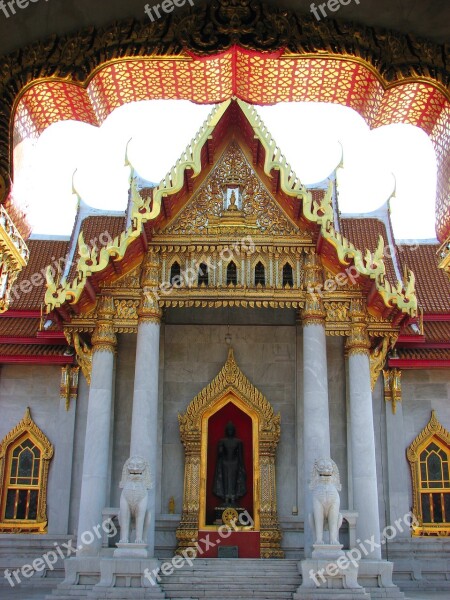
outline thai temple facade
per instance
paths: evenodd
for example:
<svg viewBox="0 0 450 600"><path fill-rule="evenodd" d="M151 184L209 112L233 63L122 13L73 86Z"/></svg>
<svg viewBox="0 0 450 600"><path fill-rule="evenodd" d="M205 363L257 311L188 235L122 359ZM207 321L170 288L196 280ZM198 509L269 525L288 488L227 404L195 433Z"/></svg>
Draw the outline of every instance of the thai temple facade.
<svg viewBox="0 0 450 600"><path fill-rule="evenodd" d="M331 34L308 20L303 35L284 29L284 11L245 13L250 3L219 2L191 8L187 22L173 17L168 33L152 23L124 35L125 26L97 32L95 43L68 35L56 62L44 47L36 48L35 69L12 55L0 87L19 77L15 99L1 100L11 124L6 146L40 135L52 123L69 118L98 125L122 103L153 98L187 98L212 105L209 117L159 185L144 182L131 163L128 205L122 213L93 210L81 199L71 237L31 236L26 221L14 204L10 152L1 157L0 262L0 598L12 588L35 586L52 598L402 598L405 590L450 590L450 213L448 201L449 114L448 73L439 63L399 64L390 70L348 30ZM336 170L322 183L306 187L295 173L258 114L258 104L303 100L331 101L356 108L373 128L393 121L420 125L432 138L438 158L437 242L395 242L388 203L372 214L341 214ZM124 534L129 517L135 516L135 537ZM199 25L207 17L213 24L209 32Z"/></svg>

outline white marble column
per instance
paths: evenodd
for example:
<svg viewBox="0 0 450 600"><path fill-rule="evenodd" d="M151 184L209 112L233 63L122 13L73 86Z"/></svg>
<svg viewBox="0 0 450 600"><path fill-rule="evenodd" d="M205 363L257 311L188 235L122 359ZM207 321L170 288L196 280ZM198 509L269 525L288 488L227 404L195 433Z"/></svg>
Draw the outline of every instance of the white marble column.
<svg viewBox="0 0 450 600"><path fill-rule="evenodd" d="M380 528L374 429L369 354L369 342L365 320L365 313L363 304L357 300L352 302L351 312L352 322L350 335L347 340L350 402L350 419L354 508L359 514L356 526L357 539L361 541L369 553L366 558L374 560L381 559L380 536ZM366 540L372 540L378 546L374 549Z"/></svg>
<svg viewBox="0 0 450 600"><path fill-rule="evenodd" d="M109 479L108 475L111 439L111 426L114 377L114 366L116 339L113 327L114 306L112 298L103 297L100 301L99 319L92 339L93 347L93 357L85 442L80 505L78 527L78 547L82 546L76 555L81 556L98 556L102 543L101 535L97 535L96 531L102 532L102 512L108 503L108 491Z"/></svg>
<svg viewBox="0 0 450 600"><path fill-rule="evenodd" d="M314 254L308 256L305 271L307 289L312 291L307 297L303 314L303 401L304 405L303 438L304 474L303 478L305 499L304 520L304 535L305 557L311 556L312 545L314 541L313 532L309 523L309 515L312 511L312 494L309 485L313 464L316 459L330 457L330 434L328 392L327 357L326 350L325 315L320 297L313 291L320 280L322 267L318 258Z"/></svg>
<svg viewBox="0 0 450 600"><path fill-rule="evenodd" d="M155 282L158 278L158 265L149 258L144 268L143 278L144 294L139 311L139 320L137 341L131 437L130 456L137 455L142 456L149 464L152 482L152 487L149 493L149 508L151 516L151 524L149 529L148 550L150 558L154 555L155 524L156 510L156 483L158 448L158 405L159 383L159 356L161 311L159 307L157 297L153 291Z"/></svg>

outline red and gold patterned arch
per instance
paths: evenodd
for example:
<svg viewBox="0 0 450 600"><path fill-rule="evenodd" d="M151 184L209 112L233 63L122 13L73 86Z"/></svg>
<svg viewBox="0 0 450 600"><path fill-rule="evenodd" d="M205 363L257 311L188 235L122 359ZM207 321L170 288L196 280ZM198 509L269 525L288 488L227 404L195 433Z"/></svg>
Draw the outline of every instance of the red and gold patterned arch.
<svg viewBox="0 0 450 600"><path fill-rule="evenodd" d="M219 103L235 95L249 103L265 105L291 101L330 102L350 107L357 111L372 128L393 123L407 123L420 127L430 136L435 148L439 171L437 213L437 230L442 240L450 235L450 198L448 189L450 176L450 96L443 86L425 78L409 79L388 85L374 68L363 60L351 57L300 55L277 53L260 53L235 47L214 56L202 57L186 55L120 59L105 64L96 70L83 85L53 78L34 82L23 90L16 102L13 125L13 140L15 145L27 138L36 138L50 125L59 121L71 119L98 126L117 108L130 102L152 99L188 99L198 103Z"/></svg>

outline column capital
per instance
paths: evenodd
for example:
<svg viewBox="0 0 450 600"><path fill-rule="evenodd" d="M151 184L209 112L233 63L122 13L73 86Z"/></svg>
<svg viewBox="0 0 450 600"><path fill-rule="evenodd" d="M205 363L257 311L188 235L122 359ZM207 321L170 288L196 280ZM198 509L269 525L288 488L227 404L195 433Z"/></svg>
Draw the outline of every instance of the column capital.
<svg viewBox="0 0 450 600"><path fill-rule="evenodd" d="M350 332L347 338L345 347L348 356L359 354L361 354L369 356L370 344L367 328L366 315L366 309L364 300L356 298L351 300L350 315L351 319Z"/></svg>
<svg viewBox="0 0 450 600"><path fill-rule="evenodd" d="M117 340L114 329L114 318L115 312L114 299L109 296L104 296L100 298L98 314L99 316L94 333L92 337L93 352L107 352L114 353L117 344Z"/></svg>
<svg viewBox="0 0 450 600"><path fill-rule="evenodd" d="M159 305L159 297L158 290L160 270L160 264L159 257L150 251L145 258L143 263L141 279L141 284L143 289L143 293L138 311L139 323L151 323L160 324L162 315L162 311Z"/></svg>
<svg viewBox="0 0 450 600"><path fill-rule="evenodd" d="M302 314L303 326L317 324L325 326L326 312L324 308L321 293L323 285L323 268L319 257L315 251L306 255L304 267L304 284L306 291L305 305Z"/></svg>
<svg viewBox="0 0 450 600"><path fill-rule="evenodd" d="M162 310L159 304L159 296L156 288L146 287L143 289L143 293L138 311L139 323L149 323L160 324L162 317Z"/></svg>

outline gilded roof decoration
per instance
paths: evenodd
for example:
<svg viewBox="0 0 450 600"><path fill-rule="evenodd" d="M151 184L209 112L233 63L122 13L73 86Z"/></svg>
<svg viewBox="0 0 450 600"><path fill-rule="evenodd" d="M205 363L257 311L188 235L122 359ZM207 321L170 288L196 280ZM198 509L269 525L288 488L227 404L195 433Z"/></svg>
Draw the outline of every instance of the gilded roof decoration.
<svg viewBox="0 0 450 600"><path fill-rule="evenodd" d="M76 303L80 298L86 284L88 276L102 271L108 266L110 258L117 261L122 260L130 244L140 236L143 230L143 224L156 218L160 213L163 196L176 193L183 187L186 169L191 169L195 177L201 172L201 150L230 103L227 101L213 109L205 123L174 166L154 190L150 198L142 198L137 191L134 179L131 183L132 206L131 211L131 225L110 243L99 251L95 247L89 252L84 251L87 247L81 231L78 241L79 257L76 269L77 275L72 282L62 280L60 286L55 280L50 268L47 271L47 290L45 296L45 302L50 310L60 306L66 302Z"/></svg>
<svg viewBox="0 0 450 600"><path fill-rule="evenodd" d="M335 229L332 202L332 182L323 200L316 200L302 183L284 156L254 107L238 99L237 104L247 119L265 152L264 173L271 178L273 171L279 172L279 185L283 193L297 200L304 218L311 223L319 226L321 236L335 251L342 267L353 264L359 274L372 279L386 307L397 308L406 315L415 316L417 312L417 299L415 293L415 279L412 272L408 270L406 281L391 285L386 277L386 267L383 259L384 241L380 235L378 246L373 253L368 250L364 254ZM49 270L47 277L48 287L45 298L47 306L50 311L69 301L75 303L79 300L90 275L100 272L108 266L110 258L114 261L122 260L130 244L141 235L144 223L153 220L160 214L162 198L178 192L183 187L186 169L191 169L195 177L201 170L201 150L232 101L228 101L214 108L209 118L182 156L158 187L154 189L151 197L142 198L137 191L135 184L132 179L132 215L130 227L108 245L99 251L95 248L89 253L81 253L77 266L78 275L73 282L62 281L58 286ZM196 213L195 227L206 227L208 197L205 197L200 213ZM259 187L254 195L257 199L254 210L263 227L268 225L262 216L263 200ZM209 202L215 211L219 211L217 181L216 185L209 188ZM78 245L85 248L82 233ZM182 230L193 225L184 223ZM280 219L275 220L279 227Z"/></svg>
<svg viewBox="0 0 450 600"><path fill-rule="evenodd" d="M256 219L257 233L278 236L294 234L298 234L299 230L284 214L282 210L255 174L237 143L232 141L208 178L174 222L164 229L163 234L191 235L207 233L213 217L214 224L225 212L224 201L223 182L232 177L240 181L243 189L242 198L242 209L243 217L249 220ZM246 232L245 221L242 225L242 233ZM239 224L235 227L235 232L239 233Z"/></svg>
<svg viewBox="0 0 450 600"><path fill-rule="evenodd" d="M378 246L374 253L366 250L365 255L333 227L332 189L331 183L323 202L313 201L312 193L305 188L280 150L273 138L262 121L255 108L237 99L239 105L248 119L266 152L264 170L269 175L273 169L280 172L280 187L287 195L296 197L302 201L303 214L308 220L321 226L321 235L336 249L340 263L344 265L350 265L352 260L359 274L366 276L374 280L377 290L383 298L385 305L389 307L397 306L401 311L413 316L417 314L417 300L415 292L415 280L414 275L409 269L407 279L404 283L398 282L395 288L390 284L385 275L386 269L383 257L384 253L384 239L379 237Z"/></svg>

